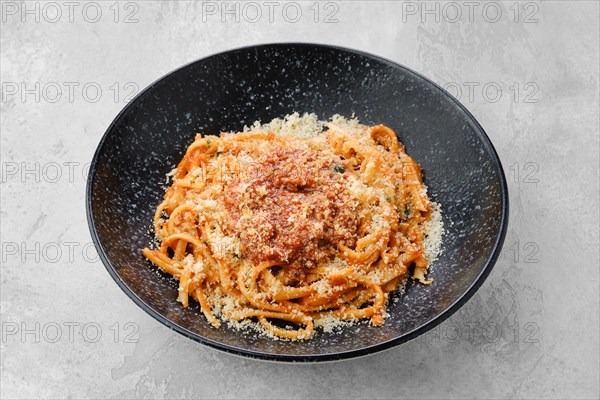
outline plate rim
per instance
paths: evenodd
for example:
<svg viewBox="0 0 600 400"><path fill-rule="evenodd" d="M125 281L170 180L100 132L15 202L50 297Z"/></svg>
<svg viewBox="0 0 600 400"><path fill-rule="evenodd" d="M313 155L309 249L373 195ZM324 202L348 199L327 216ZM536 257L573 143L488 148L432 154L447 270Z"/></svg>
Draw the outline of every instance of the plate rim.
<svg viewBox="0 0 600 400"><path fill-rule="evenodd" d="M85 191L86 212L89 231L98 255L106 269L124 293L138 306L156 320L172 330L198 343L232 354L261 360L287 362L300 362L304 363L317 362L336 361L369 355L398 346L415 338L434 328L450 317L470 299L483 284L499 258L507 232L509 216L509 193L504 170L499 156L491 140L479 122L464 105L431 79L399 63L369 52L335 45L310 42L274 42L238 47L214 53L189 62L170 71L149 84L125 105L108 126L97 146L90 164ZM496 235L491 255L486 261L481 271L465 292L441 313L424 324L398 337L378 344L356 349L334 353L299 355L268 353L229 345L205 337L173 322L155 310L138 296L121 278L104 251L97 232L93 212L93 185L97 171L98 161L104 145L110 133L124 115L147 93L159 83L170 76L194 64L216 57L243 51L275 47L285 48L294 47L326 48L377 60L393 68L399 68L422 79L437 89L454 103L468 118L492 157L497 168L500 186L501 211L499 224L500 228Z"/></svg>

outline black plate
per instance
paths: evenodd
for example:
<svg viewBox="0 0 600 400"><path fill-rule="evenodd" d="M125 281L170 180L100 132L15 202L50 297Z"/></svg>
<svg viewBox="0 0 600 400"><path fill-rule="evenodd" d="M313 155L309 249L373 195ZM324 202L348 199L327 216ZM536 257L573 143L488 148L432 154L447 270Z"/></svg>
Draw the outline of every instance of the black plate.
<svg viewBox="0 0 600 400"><path fill-rule="evenodd" d="M492 269L504 239L508 215L508 196L504 174L498 157L487 135L471 114L457 101L429 80L409 69L379 57L348 49L312 44L269 44L238 49L214 55L186 65L153 83L126 106L111 124L99 145L91 165L87 189L87 214L92 237L102 260L110 274L132 300L160 322L190 338L219 349L246 356L285 361L317 361L343 359L375 352L400 344L431 329L453 313L472 296ZM355 114L364 124L386 124L395 130L411 156L422 166L432 199L442 204L446 231L443 241L443 252L431 271L435 283L429 287L411 283L400 300L389 304L389 317L382 328L362 324L347 328L340 333L326 334L319 331L311 341L277 341L224 328L214 329L208 324L196 305L184 310L177 301L177 283L160 273L142 257L141 250L153 239L150 230L153 214L164 193L166 175L181 158L197 132L210 133L239 130L257 120L268 121L295 111L316 113L323 119L338 113L345 116Z"/></svg>

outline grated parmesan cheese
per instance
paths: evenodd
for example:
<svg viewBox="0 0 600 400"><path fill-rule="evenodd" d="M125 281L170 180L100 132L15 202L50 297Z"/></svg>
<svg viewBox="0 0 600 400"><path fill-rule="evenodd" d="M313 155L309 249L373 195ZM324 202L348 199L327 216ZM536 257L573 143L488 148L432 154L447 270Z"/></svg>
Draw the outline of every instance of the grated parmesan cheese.
<svg viewBox="0 0 600 400"><path fill-rule="evenodd" d="M426 235L424 241L425 257L430 265L430 268L437 259L441 252L442 240L445 230L443 225L441 204L432 201L432 206L431 219L425 223L425 233Z"/></svg>
<svg viewBox="0 0 600 400"><path fill-rule="evenodd" d="M318 136L323 132L324 122L319 120L316 114L312 113L305 113L301 116L298 112L287 115L283 119L276 118L268 123L262 125L260 121L256 121L251 127L244 126L244 132L248 132L271 131L277 135L284 137L293 137L303 139L312 138Z"/></svg>

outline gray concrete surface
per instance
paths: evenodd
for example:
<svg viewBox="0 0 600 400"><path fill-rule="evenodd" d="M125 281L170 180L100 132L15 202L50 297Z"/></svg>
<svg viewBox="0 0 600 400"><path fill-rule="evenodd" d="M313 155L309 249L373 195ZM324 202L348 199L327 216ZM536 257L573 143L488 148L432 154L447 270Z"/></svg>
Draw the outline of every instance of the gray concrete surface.
<svg viewBox="0 0 600 400"><path fill-rule="evenodd" d="M236 3L177 1L88 2L56 3L2 1L1 44L1 145L2 167L1 220L1 316L2 324L0 397L5 398L484 398L599 398L599 289L598 272L599 4L594 1L413 3L385 1L277 2ZM420 338L383 353L339 363L316 365L285 365L242 359L204 347L177 335L148 316L124 295L95 256L85 217L84 194L86 168L104 131L131 95L174 68L205 55L240 46L277 41L301 41L331 43L372 52L411 67L442 84L459 97L486 129L501 156L509 181L511 208L510 224L503 254L488 280L466 306L437 329ZM235 11L222 15L223 6Z"/></svg>

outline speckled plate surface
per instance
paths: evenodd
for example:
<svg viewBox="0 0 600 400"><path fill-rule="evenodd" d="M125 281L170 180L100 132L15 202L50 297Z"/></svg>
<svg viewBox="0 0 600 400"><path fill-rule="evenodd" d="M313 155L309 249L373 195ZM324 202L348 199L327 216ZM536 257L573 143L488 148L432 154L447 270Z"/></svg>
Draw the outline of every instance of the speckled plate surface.
<svg viewBox="0 0 600 400"><path fill-rule="evenodd" d="M508 195L502 166L488 137L472 115L458 102L429 80L406 68L381 58L353 50L312 44L270 44L238 49L214 55L189 64L156 81L130 102L114 120L99 144L91 165L87 189L87 208L90 230L100 256L108 271L128 296L153 317L181 334L212 347L246 356L283 361L324 361L360 356L400 344L431 329L453 313L473 295L489 273L498 256L505 234L508 215ZM177 301L177 284L144 259L141 251L152 240L151 223L155 209L164 194L166 174L178 163L197 132L214 133L239 130L257 120L267 121L295 111L316 113L323 120L337 113L347 116L354 114L365 124L385 124L395 130L407 151L422 167L431 198L442 204L446 231L441 255L432 268L431 275L436 281L430 286L409 283L399 301L391 301L388 310L390 316L382 328L362 324L345 328L339 334L318 332L310 341L274 341L251 332L244 333L225 327L216 330L210 326L195 305L184 310Z"/></svg>

